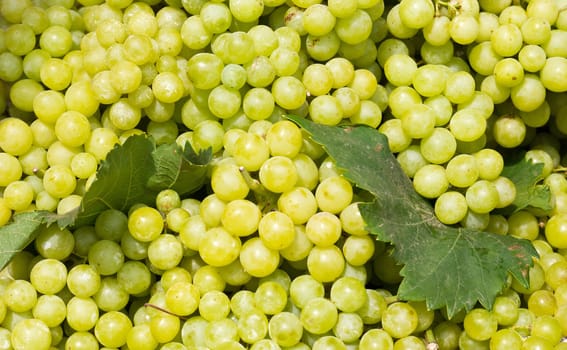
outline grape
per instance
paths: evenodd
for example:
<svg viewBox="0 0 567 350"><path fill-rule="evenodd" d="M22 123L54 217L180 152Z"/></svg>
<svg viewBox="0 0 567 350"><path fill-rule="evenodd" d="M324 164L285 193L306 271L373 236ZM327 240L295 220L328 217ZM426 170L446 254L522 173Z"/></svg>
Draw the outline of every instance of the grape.
<svg viewBox="0 0 567 350"><path fill-rule="evenodd" d="M12 330L11 337L11 342L14 348L21 348L48 349L50 348L52 337L48 326L42 321L38 319L26 319L16 324Z"/></svg>
<svg viewBox="0 0 567 350"><path fill-rule="evenodd" d="M468 312L464 320L463 324L466 334L474 340L481 341L490 339L497 331L497 320L495 316L490 312L486 310L477 308Z"/></svg>

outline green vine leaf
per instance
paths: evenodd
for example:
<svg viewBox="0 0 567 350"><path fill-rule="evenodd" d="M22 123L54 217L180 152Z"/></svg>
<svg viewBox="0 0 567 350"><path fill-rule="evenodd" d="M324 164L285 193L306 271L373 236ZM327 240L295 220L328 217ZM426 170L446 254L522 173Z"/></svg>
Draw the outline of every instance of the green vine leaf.
<svg viewBox="0 0 567 350"><path fill-rule="evenodd" d="M506 177L513 181L516 187L517 194L513 204L499 212L509 214L529 207L540 209L547 213L552 209L551 192L548 186L541 184L542 178L543 163L536 163L526 159L525 152L521 152L509 157L505 157L509 160L506 163L501 175Z"/></svg>
<svg viewBox="0 0 567 350"><path fill-rule="evenodd" d="M14 255L26 247L37 235L46 224L51 221L50 217L55 216L51 213L46 211L33 211L29 212L25 212L14 215L13 222L0 228L0 269L3 269Z"/></svg>
<svg viewBox="0 0 567 350"><path fill-rule="evenodd" d="M74 211L65 215L65 221L61 222L66 226L72 225L79 227L85 225L92 224L100 213L108 209L116 209L124 212L135 203L152 204L157 193L148 189L146 184L150 176L155 173L155 164L147 159L156 146L153 140L143 135L135 135L130 137L121 145L117 146L107 154L106 159L101 164L97 172L96 179L83 197L81 207Z"/></svg>
<svg viewBox="0 0 567 350"><path fill-rule="evenodd" d="M153 205L158 192L167 188L172 188L186 195L199 189L204 183L208 165L211 159L210 150L196 154L188 145L182 153L176 144L156 147L155 140L144 135L135 135L128 138L123 144L115 146L109 153L98 169L95 180L84 195L80 206L70 212L60 215L45 211L36 211L17 214L10 223L0 228L0 270L4 267L16 253L23 249L32 241L43 226L57 223L61 228L82 226L92 224L100 213L111 208L125 212L133 205L139 203ZM168 162L176 166L163 166Z"/></svg>
<svg viewBox="0 0 567 350"><path fill-rule="evenodd" d="M148 179L148 188L158 190L168 188L174 189L182 196L193 192L201 187L205 181L205 176L210 162L212 158L212 149L210 148L196 153L188 142L182 149L177 143L159 145L152 153L152 158L156 168L155 173Z"/></svg>
<svg viewBox="0 0 567 350"><path fill-rule="evenodd" d="M490 310L496 296L502 291L509 273L523 285L528 286L528 271L537 253L529 241L480 231L447 226L438 221L430 204L416 193L410 180L404 173L389 149L386 136L369 127L361 126L334 127L316 124L306 119L294 116L287 117L305 129L315 141L321 144L343 172L344 176L360 188L370 192L374 197L373 201L358 205L369 231L382 241L391 242L394 246L394 257L398 263L403 265L401 272L403 279L398 290L398 296L405 300L424 300L430 309L446 308L450 317L462 309L471 310L478 302Z"/></svg>

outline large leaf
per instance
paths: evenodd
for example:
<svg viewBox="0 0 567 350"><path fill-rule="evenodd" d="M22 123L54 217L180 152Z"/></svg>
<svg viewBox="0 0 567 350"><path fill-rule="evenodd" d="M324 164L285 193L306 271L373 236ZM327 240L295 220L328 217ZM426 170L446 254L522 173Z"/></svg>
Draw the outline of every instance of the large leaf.
<svg viewBox="0 0 567 350"><path fill-rule="evenodd" d="M204 183L206 178L207 166L212 158L212 150L209 148L200 152L197 154L188 142L183 149L175 143L161 145L151 154L157 171L149 178L148 187L157 190L165 188L170 188L176 190L181 196L193 192L201 187Z"/></svg>
<svg viewBox="0 0 567 350"><path fill-rule="evenodd" d="M397 262L404 265L401 271L403 278L398 290L398 296L405 300L425 300L430 309L446 308L450 316L462 309L470 310L478 302L490 309L497 294L502 291L509 273L525 286L528 285L527 272L537 254L530 242L507 236L447 226L438 221L430 204L415 192L411 183L390 151L386 136L367 126L345 127L333 127L316 124L304 118L288 116L306 130L316 142L320 143L334 160L345 176L357 186L373 194L374 202L360 204L360 210L370 232L380 240L390 242L394 245L394 256Z"/></svg>
<svg viewBox="0 0 567 350"><path fill-rule="evenodd" d="M507 158L507 161L503 170L502 175L513 181L516 187L517 194L514 203L500 212L511 213L529 207L541 209L546 212L552 210L551 193L550 188L542 184L541 185L543 165L542 163L536 163L526 159L525 152L520 152Z"/></svg>
<svg viewBox="0 0 567 350"><path fill-rule="evenodd" d="M3 268L9 262L13 255L25 248L37 235L43 226L46 225L46 216L53 215L49 212L43 211L31 211L14 215L13 222L7 226L0 227L0 268Z"/></svg>
<svg viewBox="0 0 567 350"><path fill-rule="evenodd" d="M67 215L69 225L80 226L91 224L101 212L111 208L124 211L134 204L139 203L152 204L155 199L156 192L149 190L146 185L151 175L155 173L155 165L149 156L155 148L155 143L149 138L143 135L135 135L130 137L121 145L111 150L97 172L96 179L84 196L80 208L76 211Z"/></svg>
<svg viewBox="0 0 567 350"><path fill-rule="evenodd" d="M141 203L153 206L157 192L167 188L173 188L185 194L198 190L204 181L208 163L211 158L210 152L206 151L196 155L189 145L183 152L177 152L176 144L157 147L154 140L142 135L136 135L128 138L122 145L118 145L108 153L106 160L102 162L97 172L96 179L83 197L80 207L60 216L46 211L36 211L15 215L13 221L0 228L0 270L4 267L17 252L25 248L35 237L43 225L48 225L56 222L62 228L70 226L77 227L92 224L100 213L111 208L126 212L133 204ZM168 162L177 165L172 167L163 166ZM150 181L150 179L163 179L159 181Z"/></svg>

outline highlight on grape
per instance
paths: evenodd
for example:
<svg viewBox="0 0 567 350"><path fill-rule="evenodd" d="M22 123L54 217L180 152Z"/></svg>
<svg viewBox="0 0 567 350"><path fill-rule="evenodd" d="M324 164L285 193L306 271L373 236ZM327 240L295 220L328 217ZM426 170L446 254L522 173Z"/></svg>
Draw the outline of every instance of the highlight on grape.
<svg viewBox="0 0 567 350"><path fill-rule="evenodd" d="M5 262L0 273L0 349L31 350L159 349L164 350L308 349L415 350L567 350L567 0L0 0L0 254ZM369 200L368 193L347 178L327 151L286 115L294 115L327 126L364 125L386 135L389 148L417 194L430 203L436 220L445 225L506 235L529 241L538 254L526 275L530 286L524 286L510 275L489 309L477 303L452 314L445 309L430 309L426 300L405 300L396 294L404 272L391 253L396 247L371 235L358 205ZM32 212L52 213L58 219L82 209L84 197L108 169L107 156L133 137L148 137L155 147L166 146L181 154L178 162L160 164L176 176L150 180L171 185L152 192L142 185L128 187L141 201L119 210L103 200L117 188L100 189L101 210L84 224L53 222L30 230L16 225L19 215ZM519 185L503 172L508 161L518 155L534 166L536 183ZM113 163L133 174L152 162L148 153L147 164ZM8 233L23 236L24 248L13 251Z"/></svg>

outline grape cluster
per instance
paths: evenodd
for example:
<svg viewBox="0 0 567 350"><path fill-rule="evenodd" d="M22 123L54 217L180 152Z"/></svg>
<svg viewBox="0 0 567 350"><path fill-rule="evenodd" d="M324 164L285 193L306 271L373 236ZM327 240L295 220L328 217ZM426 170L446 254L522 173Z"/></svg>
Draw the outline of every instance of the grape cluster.
<svg viewBox="0 0 567 350"><path fill-rule="evenodd" d="M147 134L159 144L175 143L198 151L210 148L215 155L206 187L196 196L184 198L171 189L158 193L154 205L135 205L126 212L110 209L102 212L91 226L63 228L52 225L41 231L27 249L18 253L0 274L0 349L329 349L396 350L433 349L567 349L567 191L565 141L567 133L567 2L563 0L403 0L391 3L380 0L164 0L2 0L0 10L0 227L10 223L14 214L32 210L45 210L62 214L77 208L109 151L132 135ZM441 223L514 236L532 241L540 256L529 272L529 289L511 279L490 311L479 306L449 318L444 310L428 310L424 302L403 302L395 296L401 268L390 255L392 247L369 236L357 206L366 196L344 177L331 159L293 123L282 118L288 112L327 125L351 124L371 126L386 135L392 152L420 195L430 200ZM498 210L509 206L519 194L514 183L502 174L506 157L526 150L526 159L543 165L542 181L554 197L551 213L528 208L504 215Z"/></svg>

